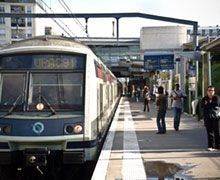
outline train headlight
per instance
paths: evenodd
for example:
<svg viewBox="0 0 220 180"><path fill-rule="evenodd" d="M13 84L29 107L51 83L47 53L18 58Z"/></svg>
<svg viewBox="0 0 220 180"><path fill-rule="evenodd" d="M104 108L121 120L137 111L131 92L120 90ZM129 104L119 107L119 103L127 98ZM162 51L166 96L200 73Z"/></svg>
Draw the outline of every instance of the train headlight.
<svg viewBox="0 0 220 180"><path fill-rule="evenodd" d="M75 125L74 128L74 133L78 134L81 133L82 133L83 127L82 129L82 125Z"/></svg>
<svg viewBox="0 0 220 180"><path fill-rule="evenodd" d="M4 126L0 126L0 134L5 135L10 135L11 133L11 126L9 125L2 125Z"/></svg>
<svg viewBox="0 0 220 180"><path fill-rule="evenodd" d="M39 103L36 105L36 109L39 111L42 111L44 108L44 104L43 103Z"/></svg>
<svg viewBox="0 0 220 180"><path fill-rule="evenodd" d="M67 124L66 126L65 124L64 130L65 134L79 134L83 133L83 128L82 124Z"/></svg>
<svg viewBox="0 0 220 180"><path fill-rule="evenodd" d="M71 125L67 125L65 128L65 132L68 134L73 134L73 126Z"/></svg>

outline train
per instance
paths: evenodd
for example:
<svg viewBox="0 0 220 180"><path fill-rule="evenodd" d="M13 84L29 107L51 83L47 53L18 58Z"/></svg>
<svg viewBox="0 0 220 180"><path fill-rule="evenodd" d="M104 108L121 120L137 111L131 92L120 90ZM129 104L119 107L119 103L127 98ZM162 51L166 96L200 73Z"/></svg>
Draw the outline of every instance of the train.
<svg viewBox="0 0 220 180"><path fill-rule="evenodd" d="M94 161L97 157L97 153L107 132L121 95L121 84L114 75L89 47L78 41L72 38L60 36L40 36L16 42L5 47L0 50L0 163L1 173L7 167L19 168L28 167L35 167L41 171L40 168L49 166L51 164L71 165L72 164L82 164L89 161Z"/></svg>

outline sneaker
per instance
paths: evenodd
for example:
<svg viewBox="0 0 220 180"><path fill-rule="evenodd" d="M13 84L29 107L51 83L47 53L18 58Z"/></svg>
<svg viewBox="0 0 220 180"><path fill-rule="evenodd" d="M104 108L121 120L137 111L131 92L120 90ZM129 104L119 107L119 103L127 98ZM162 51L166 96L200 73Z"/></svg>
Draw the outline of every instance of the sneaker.
<svg viewBox="0 0 220 180"><path fill-rule="evenodd" d="M208 151L214 152L218 150L214 148L208 148Z"/></svg>
<svg viewBox="0 0 220 180"><path fill-rule="evenodd" d="M158 132L155 134L164 134L162 132Z"/></svg>

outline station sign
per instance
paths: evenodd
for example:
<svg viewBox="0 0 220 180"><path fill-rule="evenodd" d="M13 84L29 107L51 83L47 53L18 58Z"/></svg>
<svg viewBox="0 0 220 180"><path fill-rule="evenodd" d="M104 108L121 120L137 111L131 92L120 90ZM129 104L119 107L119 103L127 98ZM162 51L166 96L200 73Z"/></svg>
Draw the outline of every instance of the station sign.
<svg viewBox="0 0 220 180"><path fill-rule="evenodd" d="M144 69L147 70L169 70L174 69L174 54L158 54L156 55L144 55Z"/></svg>

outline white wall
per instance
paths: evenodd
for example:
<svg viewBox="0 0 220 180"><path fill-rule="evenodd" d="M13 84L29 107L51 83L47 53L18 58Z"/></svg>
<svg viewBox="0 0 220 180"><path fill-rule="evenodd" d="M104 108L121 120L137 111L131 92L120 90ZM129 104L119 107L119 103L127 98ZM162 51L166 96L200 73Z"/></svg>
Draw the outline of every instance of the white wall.
<svg viewBox="0 0 220 180"><path fill-rule="evenodd" d="M34 18L35 23L35 27L33 28L35 31L34 35L38 36L41 35L45 35L45 27L52 27L52 35L61 35L63 32L53 20L54 19L48 18ZM39 13L45 13L38 5L34 5L36 6L33 8L35 8L34 12ZM58 21L58 19L55 20Z"/></svg>
<svg viewBox="0 0 220 180"><path fill-rule="evenodd" d="M182 44L187 42L187 28L183 26L162 26L158 27L143 27L140 32L140 49L143 50L150 50L177 49L181 49Z"/></svg>

